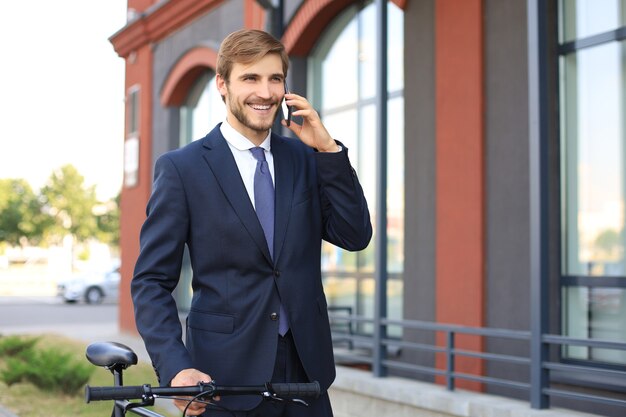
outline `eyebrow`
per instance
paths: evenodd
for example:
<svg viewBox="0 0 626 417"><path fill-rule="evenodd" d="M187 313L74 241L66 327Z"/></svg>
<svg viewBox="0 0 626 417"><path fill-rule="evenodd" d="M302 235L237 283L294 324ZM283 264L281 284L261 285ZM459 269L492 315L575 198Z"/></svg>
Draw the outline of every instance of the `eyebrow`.
<svg viewBox="0 0 626 417"><path fill-rule="evenodd" d="M258 73L246 73L242 74L237 78L242 79L249 77L251 77L258 78L260 75ZM284 79L285 77L283 73L273 73L275 74L270 74L269 78L278 77Z"/></svg>

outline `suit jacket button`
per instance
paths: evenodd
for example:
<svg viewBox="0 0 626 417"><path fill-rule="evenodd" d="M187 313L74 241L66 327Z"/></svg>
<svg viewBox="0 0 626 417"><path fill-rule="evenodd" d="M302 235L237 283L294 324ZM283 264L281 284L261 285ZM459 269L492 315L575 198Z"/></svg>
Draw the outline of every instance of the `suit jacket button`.
<svg viewBox="0 0 626 417"><path fill-rule="evenodd" d="M272 321L276 321L278 318L278 314L275 312L274 312L270 314L270 318Z"/></svg>
<svg viewBox="0 0 626 417"><path fill-rule="evenodd" d="M274 273L275 277L278 277L276 278L280 277L280 271L278 270L274 270Z"/></svg>

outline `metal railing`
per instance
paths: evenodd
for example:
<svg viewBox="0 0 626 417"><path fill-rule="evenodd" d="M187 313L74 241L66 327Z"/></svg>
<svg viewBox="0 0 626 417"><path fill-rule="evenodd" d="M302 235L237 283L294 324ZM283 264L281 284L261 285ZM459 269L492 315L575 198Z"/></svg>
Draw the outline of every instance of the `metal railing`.
<svg viewBox="0 0 626 417"><path fill-rule="evenodd" d="M614 387L613 391L606 389L592 389L588 386L577 384L576 380L582 378L622 381L626 381L626 371L624 366L607 367L590 361L577 363L568 362L560 353L564 347L577 346L626 351L626 343L594 339L580 339L557 335L545 334L540 337L542 344L552 348L550 357L535 364L529 356L464 349L456 345L458 337L475 336L481 338L495 338L521 342L530 353L532 338L531 332L491 328L481 328L412 320L373 319L355 315L339 314L331 309L330 314L334 342L348 344L346 349L336 349L335 355L337 362L346 361L367 365L373 370L382 368L385 372L393 370L412 375L438 378L438 383L445 383L448 390L456 390L459 381L470 381L488 386L497 386L520 390L527 395L533 408L549 408L549 401L544 402L544 407L536 407L530 400L534 395L599 403L612 406L623 407L626 414L626 392L617 392L626 389L624 385ZM547 378L544 386L537 386L527 381L508 379L459 371L457 365L460 357L470 358L487 363L504 363L526 367L530 376L534 367L549 373L557 373L561 376L558 384L551 378ZM386 327L397 326L405 330L433 332L433 344L421 343L389 337L383 338L355 333L351 330L362 324L374 324L374 322ZM433 360L430 366L394 359L389 356L379 357L374 352L381 351L389 352L393 350L402 351L428 352L446 359ZM568 386L573 389L566 389L562 386Z"/></svg>

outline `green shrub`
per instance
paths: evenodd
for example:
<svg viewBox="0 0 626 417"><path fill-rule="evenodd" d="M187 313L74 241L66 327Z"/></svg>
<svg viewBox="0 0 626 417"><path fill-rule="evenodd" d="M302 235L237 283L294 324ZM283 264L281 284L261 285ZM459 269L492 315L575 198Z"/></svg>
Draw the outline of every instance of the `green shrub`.
<svg viewBox="0 0 626 417"><path fill-rule="evenodd" d="M35 362L34 366L38 369L30 382L42 389L45 389L70 394L74 394L86 384L95 368L86 363L73 359L71 354L61 352L55 349L40 350L35 357Z"/></svg>
<svg viewBox="0 0 626 417"><path fill-rule="evenodd" d="M43 390L67 394L74 394L86 384L95 368L90 365L74 359L71 354L62 352L57 349L34 349L24 351L17 357L9 357L5 362L5 368L0 373L0 377L8 386L20 382L28 382Z"/></svg>
<svg viewBox="0 0 626 417"><path fill-rule="evenodd" d="M17 356L23 353L32 350L34 346L40 338L33 337L9 336L5 336L0 338L0 357L4 356L8 357Z"/></svg>
<svg viewBox="0 0 626 417"><path fill-rule="evenodd" d="M5 362L5 369L0 371L0 379L4 382L9 386L23 381L24 377L28 372L28 368L29 366L27 362L20 358L12 357L8 357Z"/></svg>

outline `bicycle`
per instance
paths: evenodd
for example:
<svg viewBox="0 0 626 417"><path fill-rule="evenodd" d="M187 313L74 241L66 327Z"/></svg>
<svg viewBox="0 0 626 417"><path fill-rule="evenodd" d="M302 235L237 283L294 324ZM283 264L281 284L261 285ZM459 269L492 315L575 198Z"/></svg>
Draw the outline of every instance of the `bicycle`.
<svg viewBox="0 0 626 417"><path fill-rule="evenodd" d="M189 400L188 405L195 401L200 401L214 406L235 416L234 412L216 404L211 400L217 396L240 395L260 395L264 400L282 402L287 401L296 403L304 406L308 406L307 402L297 397L306 397L317 398L320 394L320 384L316 381L309 383L266 383L261 385L249 386L219 385L214 381L183 387L153 387L149 384L138 386L123 386L123 371L133 365L137 364L137 356L133 350L127 346L116 342L97 342L89 345L86 350L86 357L92 364L110 370L114 379L114 385L95 387L87 385L85 389L85 402L114 400L112 417L124 417L127 412L146 417L165 417L160 414L146 408L154 405L156 398L177 399ZM187 409L183 410L184 417Z"/></svg>

